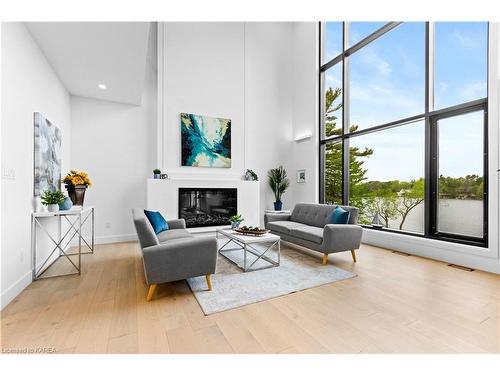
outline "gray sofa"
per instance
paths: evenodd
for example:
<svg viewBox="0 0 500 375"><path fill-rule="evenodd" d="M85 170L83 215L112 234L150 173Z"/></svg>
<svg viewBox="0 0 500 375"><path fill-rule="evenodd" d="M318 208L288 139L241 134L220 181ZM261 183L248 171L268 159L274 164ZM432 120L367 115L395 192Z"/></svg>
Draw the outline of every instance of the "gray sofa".
<svg viewBox="0 0 500 375"><path fill-rule="evenodd" d="M356 262L356 257L355 250L359 249L362 235L362 227L357 225L358 215L358 208L349 206L339 206L350 212L350 216L348 224L331 224L331 215L336 206L322 204L298 203L294 208L291 214L264 214L265 227L285 241L309 248L317 251L323 253L323 264L327 264L328 260L328 254L344 251L351 251L353 261Z"/></svg>
<svg viewBox="0 0 500 375"><path fill-rule="evenodd" d="M210 276L215 273L217 256L217 243L215 237L195 237L185 229L185 219L166 220L170 228L156 235L149 221L145 215L143 209L133 208L132 213L134 223L141 247L146 281L149 286L147 294L147 301L151 301L153 297L157 284L206 275L208 290L213 289Z"/></svg>

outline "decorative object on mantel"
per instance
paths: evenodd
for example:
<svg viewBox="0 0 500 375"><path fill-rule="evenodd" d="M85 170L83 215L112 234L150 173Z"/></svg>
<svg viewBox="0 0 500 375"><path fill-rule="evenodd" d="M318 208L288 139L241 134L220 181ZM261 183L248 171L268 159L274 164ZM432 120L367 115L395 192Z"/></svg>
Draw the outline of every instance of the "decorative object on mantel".
<svg viewBox="0 0 500 375"><path fill-rule="evenodd" d="M244 221L244 220L241 214L237 214L230 217L229 220L231 224L231 227L233 230L238 229L242 221Z"/></svg>
<svg viewBox="0 0 500 375"><path fill-rule="evenodd" d="M65 197L63 193L59 190L55 191L45 190L47 191L44 191L41 197L41 201L44 206L47 206L48 211L51 212L58 212L59 210L59 204L63 203Z"/></svg>
<svg viewBox="0 0 500 375"><path fill-rule="evenodd" d="M63 182L65 185L69 196L74 206L83 206L85 195L86 189L92 185L91 181L87 173L83 171L79 172L75 170L70 170L70 173L67 174L63 180Z"/></svg>
<svg viewBox="0 0 500 375"><path fill-rule="evenodd" d="M168 179L168 177L169 179L168 174L164 173L162 174L160 174L160 179Z"/></svg>
<svg viewBox="0 0 500 375"><path fill-rule="evenodd" d="M306 174L304 169L300 170L297 170L297 183L305 183L306 181Z"/></svg>
<svg viewBox="0 0 500 375"><path fill-rule="evenodd" d="M47 190L54 191L60 190L61 172L61 144L62 142L60 130L38 112L34 112L34 196L37 197Z"/></svg>
<svg viewBox="0 0 500 375"><path fill-rule="evenodd" d="M253 170L249 169L247 169L245 175L244 174L244 179L247 181L258 181L258 176Z"/></svg>
<svg viewBox="0 0 500 375"><path fill-rule="evenodd" d="M227 168L231 168L231 119L217 118L185 113L180 113L181 125L181 165L193 167L206 167Z"/></svg>
<svg viewBox="0 0 500 375"><path fill-rule="evenodd" d="M268 175L268 181L269 185L275 196L274 209L278 211L282 210L282 202L281 200L282 196L290 185L290 181L287 177L287 173L283 166L278 166L280 167L269 170Z"/></svg>
<svg viewBox="0 0 500 375"><path fill-rule="evenodd" d="M153 170L153 175L154 179L160 179L161 171L161 170L157 168Z"/></svg>

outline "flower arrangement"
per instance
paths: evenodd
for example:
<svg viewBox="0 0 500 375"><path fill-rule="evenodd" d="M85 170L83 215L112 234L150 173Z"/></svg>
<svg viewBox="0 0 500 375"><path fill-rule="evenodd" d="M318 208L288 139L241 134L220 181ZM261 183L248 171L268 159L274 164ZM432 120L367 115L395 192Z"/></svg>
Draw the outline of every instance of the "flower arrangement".
<svg viewBox="0 0 500 375"><path fill-rule="evenodd" d="M75 170L70 170L70 173L67 174L62 181L62 182L68 186L71 186L84 185L88 187L92 186L92 183L87 173L82 171L79 172Z"/></svg>

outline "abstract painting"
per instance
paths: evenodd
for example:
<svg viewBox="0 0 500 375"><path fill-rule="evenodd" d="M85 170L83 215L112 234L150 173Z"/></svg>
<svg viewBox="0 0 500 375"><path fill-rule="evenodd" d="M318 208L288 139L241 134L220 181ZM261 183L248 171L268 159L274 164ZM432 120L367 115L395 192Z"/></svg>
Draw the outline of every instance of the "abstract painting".
<svg viewBox="0 0 500 375"><path fill-rule="evenodd" d="M231 168L231 119L217 118L185 113L181 113L181 166L202 167L227 168Z"/></svg>
<svg viewBox="0 0 500 375"><path fill-rule="evenodd" d="M61 182L61 131L42 115L36 111L34 114L34 195L38 196L47 190L53 191L60 190Z"/></svg>

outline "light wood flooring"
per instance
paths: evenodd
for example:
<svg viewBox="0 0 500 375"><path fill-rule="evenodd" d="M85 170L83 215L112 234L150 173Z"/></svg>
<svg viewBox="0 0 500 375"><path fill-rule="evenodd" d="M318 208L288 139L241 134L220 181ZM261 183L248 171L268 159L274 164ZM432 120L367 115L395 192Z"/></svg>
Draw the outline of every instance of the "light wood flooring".
<svg viewBox="0 0 500 375"><path fill-rule="evenodd" d="M443 263L417 257L399 255L386 250L364 245L357 253L358 262L354 264L349 252L330 256L329 263L357 273L357 277L205 317L185 281L159 285L154 300L148 303L139 248L135 242L97 246L95 255L83 255L83 272L81 276L71 276L35 281L1 312L1 348L53 348L59 353L489 353L500 352L499 335L500 276L479 271L469 272L449 267ZM321 254L311 253L320 263Z"/></svg>

